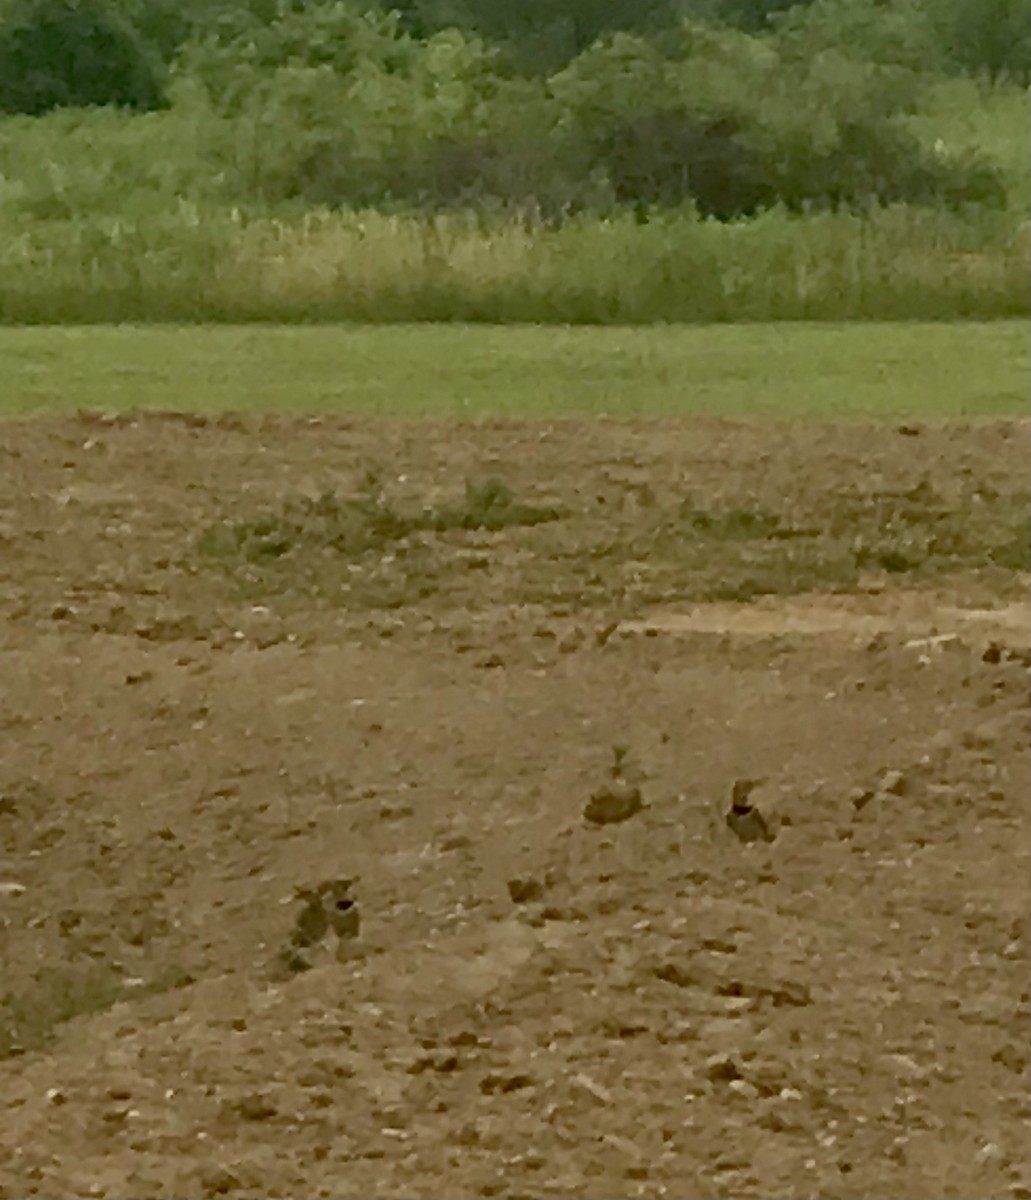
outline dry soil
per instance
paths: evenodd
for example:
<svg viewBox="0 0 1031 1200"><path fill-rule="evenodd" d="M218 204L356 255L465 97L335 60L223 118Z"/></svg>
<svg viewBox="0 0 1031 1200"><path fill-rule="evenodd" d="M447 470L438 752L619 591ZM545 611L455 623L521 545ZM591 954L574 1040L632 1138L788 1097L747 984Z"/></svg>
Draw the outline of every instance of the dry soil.
<svg viewBox="0 0 1031 1200"><path fill-rule="evenodd" d="M1027 509L1027 425L1004 423L899 428L706 421L448 422L89 414L0 424L0 1197L724 1197L916 1200L1028 1198L1029 606L1013 528L962 539ZM750 778L773 841L741 842L724 820L733 783ZM640 789L644 807L607 826L584 819L591 794L614 783ZM362 922L334 930L332 900L348 894ZM484 500L476 482L492 476L512 490Z"/></svg>

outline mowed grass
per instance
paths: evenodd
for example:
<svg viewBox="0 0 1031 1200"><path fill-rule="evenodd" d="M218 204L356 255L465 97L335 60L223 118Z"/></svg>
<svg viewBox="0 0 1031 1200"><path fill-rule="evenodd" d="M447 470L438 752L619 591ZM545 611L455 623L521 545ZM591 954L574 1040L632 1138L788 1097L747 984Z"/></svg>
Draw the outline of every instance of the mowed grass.
<svg viewBox="0 0 1031 1200"><path fill-rule="evenodd" d="M947 418L1027 415L1030 341L1024 321L986 323L891 323L617 327L361 326L42 327L0 329L0 416L77 410L338 411L485 416L553 416L585 412L615 415L697 413L819 418Z"/></svg>

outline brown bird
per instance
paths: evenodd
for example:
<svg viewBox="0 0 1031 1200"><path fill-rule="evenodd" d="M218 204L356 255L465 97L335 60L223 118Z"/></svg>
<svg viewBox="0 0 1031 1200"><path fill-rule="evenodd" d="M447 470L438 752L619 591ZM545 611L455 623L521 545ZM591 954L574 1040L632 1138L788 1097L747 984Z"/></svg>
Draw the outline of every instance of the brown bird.
<svg viewBox="0 0 1031 1200"><path fill-rule="evenodd" d="M354 881L349 879L331 881L323 885L324 900L328 913L329 923L337 938L342 940L358 937L360 932L360 913L351 891Z"/></svg>
<svg viewBox="0 0 1031 1200"><path fill-rule="evenodd" d="M738 780L733 784L730 810L726 813L726 822L728 826L743 843L750 843L759 841L772 842L774 838L765 819L757 808L750 803L750 796L761 781L745 780Z"/></svg>
<svg viewBox="0 0 1031 1200"><path fill-rule="evenodd" d="M329 918L324 907L321 891L304 888L295 888L295 895L297 899L304 901L304 906L298 915L294 927L290 935L290 942L293 947L306 949L314 947L325 937L329 929Z"/></svg>

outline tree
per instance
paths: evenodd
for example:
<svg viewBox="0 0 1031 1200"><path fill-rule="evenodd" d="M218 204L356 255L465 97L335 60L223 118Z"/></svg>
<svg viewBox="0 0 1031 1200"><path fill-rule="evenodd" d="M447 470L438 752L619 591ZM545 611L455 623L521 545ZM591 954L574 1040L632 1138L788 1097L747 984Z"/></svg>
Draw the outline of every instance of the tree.
<svg viewBox="0 0 1031 1200"><path fill-rule="evenodd" d="M106 0L15 0L0 9L0 111L36 115L61 107L121 106L144 111L162 106L163 98L158 73L142 37Z"/></svg>
<svg viewBox="0 0 1031 1200"><path fill-rule="evenodd" d="M396 6L409 28L419 36L450 26L467 29L504 48L509 65L527 73L546 74L564 65L596 41L603 34L619 30L643 32L660 30L676 21L683 7L683 0L522 0L506 3L495 0L401 0Z"/></svg>
<svg viewBox="0 0 1031 1200"><path fill-rule="evenodd" d="M1031 0L937 0L930 8L941 21L947 48L958 65L970 71L987 73L993 79L1010 78L1026 84L1031 80Z"/></svg>

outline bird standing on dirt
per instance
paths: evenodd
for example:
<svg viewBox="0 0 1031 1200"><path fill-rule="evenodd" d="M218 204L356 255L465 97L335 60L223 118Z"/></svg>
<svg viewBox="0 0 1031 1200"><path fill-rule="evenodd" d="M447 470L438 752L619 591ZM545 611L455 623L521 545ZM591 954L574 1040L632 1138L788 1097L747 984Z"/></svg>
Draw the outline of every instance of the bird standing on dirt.
<svg viewBox="0 0 1031 1200"><path fill-rule="evenodd" d="M761 813L750 802L751 795L760 781L746 780L737 780L732 787L731 807L726 816L726 822L728 826L742 842L749 843L759 841L772 842L774 837Z"/></svg>

